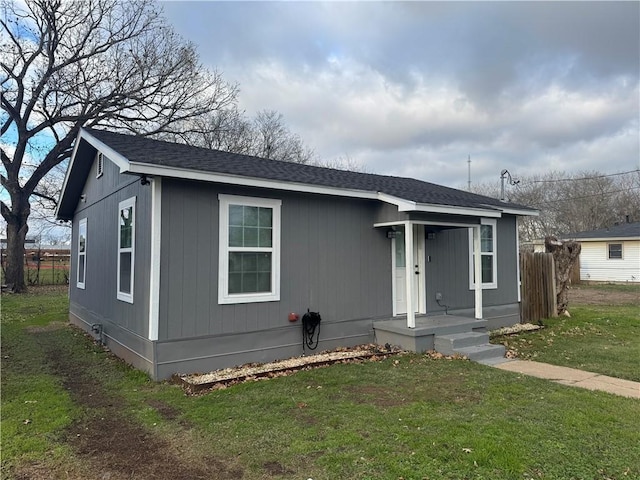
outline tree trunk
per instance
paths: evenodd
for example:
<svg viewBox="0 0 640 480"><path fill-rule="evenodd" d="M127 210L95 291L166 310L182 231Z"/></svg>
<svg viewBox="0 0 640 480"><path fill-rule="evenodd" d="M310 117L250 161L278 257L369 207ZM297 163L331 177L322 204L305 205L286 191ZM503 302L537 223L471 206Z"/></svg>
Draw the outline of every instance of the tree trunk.
<svg viewBox="0 0 640 480"><path fill-rule="evenodd" d="M24 248L28 227L27 220L30 213L30 206L28 200L22 199L18 199L23 201L12 202L12 206L11 211L4 215L7 225L7 258L5 282L12 291L16 293L20 293L26 291L24 264L24 256L25 252Z"/></svg>
<svg viewBox="0 0 640 480"><path fill-rule="evenodd" d="M581 249L581 244L574 241L561 241L555 237L551 236L545 238L545 245L546 251L553 254L555 266L555 278L557 293L557 309L558 315L568 315L568 293L571 277L571 272L578 259Z"/></svg>

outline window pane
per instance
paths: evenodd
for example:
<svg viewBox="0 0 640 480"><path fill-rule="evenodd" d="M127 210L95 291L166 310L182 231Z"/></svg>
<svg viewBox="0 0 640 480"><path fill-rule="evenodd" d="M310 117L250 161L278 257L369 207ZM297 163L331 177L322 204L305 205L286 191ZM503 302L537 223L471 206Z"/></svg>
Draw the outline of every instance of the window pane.
<svg viewBox="0 0 640 480"><path fill-rule="evenodd" d="M258 227L244 227L244 236L243 247L258 247Z"/></svg>
<svg viewBox="0 0 640 480"><path fill-rule="evenodd" d="M266 208L263 207L259 208L259 226L262 227L272 227L272 209L270 208Z"/></svg>
<svg viewBox="0 0 640 480"><path fill-rule="evenodd" d="M241 280L242 274L240 273L230 273L229 276L229 293L232 294L238 293L242 293L242 291L241 284L242 286Z"/></svg>
<svg viewBox="0 0 640 480"><path fill-rule="evenodd" d="M257 273L253 272L242 273L242 293L253 293L257 292Z"/></svg>
<svg viewBox="0 0 640 480"><path fill-rule="evenodd" d="M87 227L85 222L83 220L83 222L79 224L79 249L78 251L82 253L86 251L86 235Z"/></svg>
<svg viewBox="0 0 640 480"><path fill-rule="evenodd" d="M85 257L84 255L80 255L78 259L78 283L84 283L85 275Z"/></svg>
<svg viewBox="0 0 640 480"><path fill-rule="evenodd" d="M258 226L258 207L254 207L244 206L244 222L243 224L246 228L247 226L256 227Z"/></svg>
<svg viewBox="0 0 640 480"><path fill-rule="evenodd" d="M481 252L493 252L493 227L490 225L481 225Z"/></svg>
<svg viewBox="0 0 640 480"><path fill-rule="evenodd" d="M242 254L240 253L230 252L229 255L229 272L241 272L242 270Z"/></svg>
<svg viewBox="0 0 640 480"><path fill-rule="evenodd" d="M609 258L612 259L622 259L622 244L609 244Z"/></svg>
<svg viewBox="0 0 640 480"><path fill-rule="evenodd" d="M239 205L229 205L229 225L239 226L243 226L243 207Z"/></svg>
<svg viewBox="0 0 640 480"><path fill-rule="evenodd" d="M404 232L404 228L396 230L398 231L395 241L395 249L396 263L396 267L405 267L405 247Z"/></svg>
<svg viewBox="0 0 640 480"><path fill-rule="evenodd" d="M493 283L493 257L490 255L482 255L481 257L482 279L482 283Z"/></svg>
<svg viewBox="0 0 640 480"><path fill-rule="evenodd" d="M271 253L235 252L229 252L229 294L246 293L267 292L271 292Z"/></svg>
<svg viewBox="0 0 640 480"><path fill-rule="evenodd" d="M130 248L132 245L132 231L133 211L133 207L128 207L121 210L120 213L120 248Z"/></svg>
<svg viewBox="0 0 640 480"><path fill-rule="evenodd" d="M262 226L259 230L258 246L263 247L271 247L272 245L272 229L270 228L262 228Z"/></svg>
<svg viewBox="0 0 640 480"><path fill-rule="evenodd" d="M120 292L127 293L131 293L131 279L132 267L131 263L132 257L132 252L120 252Z"/></svg>
<svg viewBox="0 0 640 480"><path fill-rule="evenodd" d="M268 272L270 275L271 269L271 253L262 253L257 255L257 272Z"/></svg>
<svg viewBox="0 0 640 480"><path fill-rule="evenodd" d="M253 253L242 253L242 272L257 272L257 254Z"/></svg>
<svg viewBox="0 0 640 480"><path fill-rule="evenodd" d="M257 291L262 292L267 292L271 291L271 273L257 273Z"/></svg>
<svg viewBox="0 0 640 480"><path fill-rule="evenodd" d="M229 226L229 246L235 247L239 247L243 246L243 228L236 226Z"/></svg>

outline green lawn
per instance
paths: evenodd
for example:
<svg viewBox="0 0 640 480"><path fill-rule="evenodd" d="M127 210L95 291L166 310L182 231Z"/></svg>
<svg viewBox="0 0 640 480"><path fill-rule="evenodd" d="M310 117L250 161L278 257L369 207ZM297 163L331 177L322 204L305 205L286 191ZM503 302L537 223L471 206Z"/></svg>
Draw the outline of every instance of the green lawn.
<svg viewBox="0 0 640 480"><path fill-rule="evenodd" d="M623 479L640 477L640 428L640 401L565 386L494 369L463 360L434 360L422 355L405 355L378 362L337 365L264 381L241 384L197 397L188 397L175 385L152 382L144 375L125 366L72 327L55 324L66 320L67 305L63 293L2 297L2 478L174 478L409 479ZM169 457L153 475L139 470ZM115 425L125 434L122 439L109 429Z"/></svg>

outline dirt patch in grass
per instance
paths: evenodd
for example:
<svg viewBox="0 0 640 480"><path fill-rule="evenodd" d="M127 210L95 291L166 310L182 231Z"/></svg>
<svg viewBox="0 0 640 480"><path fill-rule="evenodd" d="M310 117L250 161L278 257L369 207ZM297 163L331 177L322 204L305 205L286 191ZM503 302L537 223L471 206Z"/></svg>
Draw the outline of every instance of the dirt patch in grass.
<svg viewBox="0 0 640 480"><path fill-rule="evenodd" d="M45 352L51 372L58 376L76 404L83 408L83 415L63 434L63 440L71 446L80 460L91 466L92 475L86 479L139 479L176 480L207 479L237 479L243 477L243 471L216 458L203 458L197 462L186 462L170 443L160 435L149 430L123 414L129 406L122 398L105 390L101 382L87 373L83 365L63 351L49 332L39 332L34 334ZM170 406L155 402L154 406L165 418L172 419L179 415ZM17 478L29 478L29 472L17 472ZM55 475L49 478L59 478Z"/></svg>
<svg viewBox="0 0 640 480"><path fill-rule="evenodd" d="M263 469L271 476L276 476L287 475L295 473L291 470L287 469L278 462L276 461L271 461L263 463Z"/></svg>
<svg viewBox="0 0 640 480"><path fill-rule="evenodd" d="M68 326L69 324L65 322L59 322L55 321L43 326L29 326L24 329L30 333L37 333L48 332L52 331L59 330Z"/></svg>
<svg viewBox="0 0 640 480"><path fill-rule="evenodd" d="M606 285L573 285L569 292L570 305L613 305L640 304L640 286L634 289L632 285L627 289L606 288Z"/></svg>

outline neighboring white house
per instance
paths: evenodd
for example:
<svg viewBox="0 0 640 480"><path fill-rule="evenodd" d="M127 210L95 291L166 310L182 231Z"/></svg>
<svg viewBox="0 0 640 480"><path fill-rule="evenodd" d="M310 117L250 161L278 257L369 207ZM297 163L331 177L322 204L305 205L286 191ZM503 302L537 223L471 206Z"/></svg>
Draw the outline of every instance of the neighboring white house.
<svg viewBox="0 0 640 480"><path fill-rule="evenodd" d="M608 228L571 234L564 238L579 241L582 247L580 257L580 281L607 282L633 282L640 283L640 222L619 224Z"/></svg>

